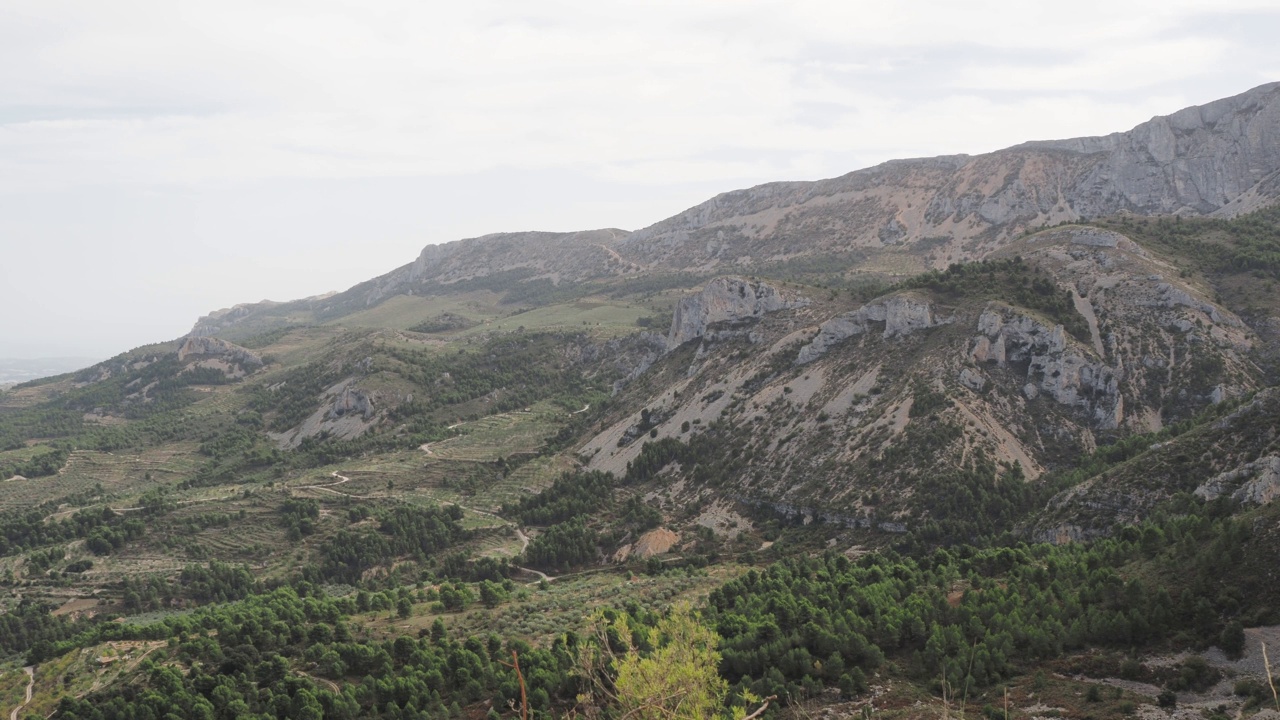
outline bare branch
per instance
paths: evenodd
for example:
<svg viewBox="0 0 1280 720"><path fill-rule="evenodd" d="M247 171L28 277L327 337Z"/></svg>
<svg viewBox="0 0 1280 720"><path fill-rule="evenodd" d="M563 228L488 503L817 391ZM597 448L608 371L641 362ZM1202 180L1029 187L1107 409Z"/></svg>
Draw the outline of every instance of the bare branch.
<svg viewBox="0 0 1280 720"><path fill-rule="evenodd" d="M764 698L761 706L751 713L743 717L742 720L754 720L762 715L766 711L770 704L770 702L777 699L777 695L771 695L771 696Z"/></svg>

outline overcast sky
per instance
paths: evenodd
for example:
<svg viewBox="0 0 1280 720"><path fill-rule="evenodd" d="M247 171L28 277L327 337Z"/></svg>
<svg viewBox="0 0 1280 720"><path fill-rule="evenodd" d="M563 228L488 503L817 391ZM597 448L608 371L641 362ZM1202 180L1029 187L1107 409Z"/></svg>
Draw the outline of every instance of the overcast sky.
<svg viewBox="0 0 1280 720"><path fill-rule="evenodd" d="M423 245L499 231L644 227L721 192L769 181L831 177L893 158L990 151L1026 140L1101 134L1280 79L1280 12L1275 1L1013 2L756 1L535 2L174 2L0 1L0 357L104 356L185 333L200 314L242 302L291 299L347 287L413 260Z"/></svg>

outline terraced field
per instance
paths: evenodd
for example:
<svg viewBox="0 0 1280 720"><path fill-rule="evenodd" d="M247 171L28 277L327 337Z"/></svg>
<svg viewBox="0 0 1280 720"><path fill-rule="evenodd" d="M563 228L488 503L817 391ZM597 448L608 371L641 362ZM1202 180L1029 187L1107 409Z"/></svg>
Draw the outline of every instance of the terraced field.
<svg viewBox="0 0 1280 720"><path fill-rule="evenodd" d="M547 403L525 412L506 413L457 426L458 435L445 441L428 445L425 450L407 451L350 461L309 471L287 479L283 486L294 494L328 502L347 497L362 500L397 500L420 503L453 503L484 512L496 512L502 505L545 488L561 473L574 467L571 459L532 457L557 428L557 420L565 416L564 411ZM509 472L497 463L503 460L526 460Z"/></svg>
<svg viewBox="0 0 1280 720"><path fill-rule="evenodd" d="M407 451L364 460L355 460L312 470L289 479L284 485L293 493L321 499L349 496L361 499L372 499L398 497L406 493L445 486L449 477L459 469L448 464L432 462L420 452Z"/></svg>
<svg viewBox="0 0 1280 720"><path fill-rule="evenodd" d="M24 462L36 456L49 452L50 448L43 445L33 445L29 446L0 452L0 463L17 462ZM0 478L1 481L6 478Z"/></svg>
<svg viewBox="0 0 1280 720"><path fill-rule="evenodd" d="M209 417L221 414L231 415L247 406L250 397L236 386L196 386L195 390L204 394L198 401L184 410L184 415L196 419Z"/></svg>
<svg viewBox="0 0 1280 720"><path fill-rule="evenodd" d="M117 453L90 451L76 451L71 454L66 464L58 475L0 483L0 511L37 505L52 499L89 490L100 484L109 497L124 499L137 496L153 488L175 482L193 474L200 460L194 443L176 443L137 451L122 451Z"/></svg>
<svg viewBox="0 0 1280 720"><path fill-rule="evenodd" d="M105 643L92 647L72 651L61 657L41 664L36 668L32 701L22 712L22 718L47 717L52 714L63 697L81 697L106 685L125 674L135 671L140 663L152 653L165 646L164 642L122 642ZM20 670L24 691L26 676Z"/></svg>
<svg viewBox="0 0 1280 720"><path fill-rule="evenodd" d="M514 558L522 552L524 546L512 525L499 524L495 519L489 518L492 524L475 539L457 549L469 555L475 557Z"/></svg>
<svg viewBox="0 0 1280 720"><path fill-rule="evenodd" d="M0 391L0 412L30 407L45 402L72 387L72 382L68 380L62 380L32 387L16 388Z"/></svg>
<svg viewBox="0 0 1280 720"><path fill-rule="evenodd" d="M464 294L447 296L421 296L399 295L389 299L370 309L340 318L326 324L353 327L374 327L406 330L443 313L450 313L477 320L501 315L503 310L499 308L501 295L486 291L478 291Z"/></svg>
<svg viewBox="0 0 1280 720"><path fill-rule="evenodd" d="M564 417L563 411L540 407L536 410L512 412L489 416L477 421L454 426L457 436L424 447L424 452L437 459L479 462L491 462L514 455L534 453L556 429L559 420Z"/></svg>
<svg viewBox="0 0 1280 720"><path fill-rule="evenodd" d="M265 358L270 359L274 358L280 365L269 368L268 372L279 371L283 368L296 366L324 356L329 344L344 333L343 328L310 326L295 329L290 331L266 349L258 351L263 353Z"/></svg>
<svg viewBox="0 0 1280 720"><path fill-rule="evenodd" d="M527 330L539 330L590 331L594 334L609 335L636 332L638 319L652 314L654 310L639 303L627 303L596 298L588 298L574 302L547 306L487 321L458 335L462 336L477 335L493 331L509 332L523 328Z"/></svg>
<svg viewBox="0 0 1280 720"><path fill-rule="evenodd" d="M192 504L182 507L168 516L165 524L177 524L190 517L204 513L227 513L233 517L228 527L209 527L192 534L169 538L163 531L154 534L149 543L154 545L161 541L175 541L196 549L200 559L216 559L226 562L248 562L256 565L285 545L285 532L279 521L277 508L284 497L282 493L261 493L249 499L222 500L203 504Z"/></svg>
<svg viewBox="0 0 1280 720"><path fill-rule="evenodd" d="M547 457L540 456L526 462L491 485L479 491L471 498L471 502L475 507L496 512L505 504L514 502L524 497L535 494L550 486L559 475L575 468L575 463L571 459L563 456Z"/></svg>

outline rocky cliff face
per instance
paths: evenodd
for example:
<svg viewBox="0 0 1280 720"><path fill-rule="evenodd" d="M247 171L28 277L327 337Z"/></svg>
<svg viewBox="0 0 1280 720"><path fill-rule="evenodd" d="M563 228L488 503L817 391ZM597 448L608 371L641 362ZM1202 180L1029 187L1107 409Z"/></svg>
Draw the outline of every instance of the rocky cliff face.
<svg viewBox="0 0 1280 720"><path fill-rule="evenodd" d="M819 358L831 347L851 337L875 330L879 330L884 338L892 338L907 335L917 331L952 322L953 318L937 319L934 315L932 304L926 299L910 294L903 294L876 300L861 307L857 310L842 314L823 323L819 328L817 336L800 350L796 360L797 364L809 363Z"/></svg>
<svg viewBox="0 0 1280 720"><path fill-rule="evenodd" d="M632 234L620 244L617 251L642 263L674 267L748 266L803 255L869 252L868 266L876 267L875 255L887 249L915 248L926 266L939 267L953 261L980 258L1026 228L1120 212L1231 215L1256 208L1280 196L1280 83L1271 83L1230 98L1155 118L1129 131L1100 137L1030 143L984 155L895 161L833 179L809 183L773 183L721 195L683 213Z"/></svg>
<svg viewBox="0 0 1280 720"><path fill-rule="evenodd" d="M222 371L227 377L240 378L262 367L264 363L260 356L247 349L220 339L208 336L199 337L189 336L183 342L177 352L178 361L187 367L212 368Z"/></svg>
<svg viewBox="0 0 1280 720"><path fill-rule="evenodd" d="M675 348L691 340L706 336L709 326L719 323L736 324L761 318L764 314L781 310L803 307L809 304L808 300L783 291L771 284L734 277L722 277L710 281L700 293L682 299L676 307L668 337L668 348Z"/></svg>
<svg viewBox="0 0 1280 720"><path fill-rule="evenodd" d="M320 407L296 427L281 433L267 433L281 449L297 448L305 439L323 435L340 439L350 439L358 437L376 425L386 414L378 412L375 406L377 399L376 395L357 387L355 378L348 378L326 389L320 396Z"/></svg>
<svg viewBox="0 0 1280 720"><path fill-rule="evenodd" d="M348 383L337 394L327 412L326 419L333 420L348 416L357 416L366 421L370 420L375 413L373 397L368 393Z"/></svg>
<svg viewBox="0 0 1280 720"><path fill-rule="evenodd" d="M713 425L748 463L713 491L697 480L700 471L671 466L674 503L690 503L698 493L718 492L867 527L908 528L921 521L919 493L938 477L953 477L981 459L1033 479L1114 438L1158 429L1256 389L1261 375L1250 359L1251 333L1234 315L1208 298L1204 290L1120 234L1094 228L1067 226L1013 241L1000 253L1010 261L986 266L1020 268L1006 279L1057 299L1035 311L1013 301L1018 294L977 281L900 290L853 307L840 293L825 293L801 304L742 278L720 278L681 302L668 340L678 347L656 362L650 378L623 391L616 406L636 410L611 421L576 450L589 467L621 474L640 457L647 436L688 441ZM1087 501L1128 517L1140 512L1142 492ZM1243 479L1221 491L1264 498L1266 479L1256 488ZM1053 537L1085 537L1092 530L1068 523L1052 526ZM874 508L862 499L873 491L888 504ZM695 352L680 342L702 338Z"/></svg>
<svg viewBox="0 0 1280 720"><path fill-rule="evenodd" d="M1196 489L1194 494L1208 500L1213 500L1227 494L1238 503L1259 505L1268 504L1280 496L1280 456L1269 454L1242 466L1215 476L1204 483Z"/></svg>
<svg viewBox="0 0 1280 720"><path fill-rule="evenodd" d="M507 283L544 280L555 284L639 273L644 269L619 255L612 247L629 234L616 228L568 233L531 232L494 234L444 244L425 247L414 262L336 296L321 310L330 312L351 305L361 308L373 306L391 296L421 292L438 292L450 285L487 278L506 278Z"/></svg>
<svg viewBox="0 0 1280 720"><path fill-rule="evenodd" d="M1280 83L1271 83L1238 95L1155 118L1127 132L1098 137L1028 143L1021 148L1040 150L1057 150L1098 159L1075 178L1070 194L1080 215L1090 217L1125 209L1144 214L1234 214L1254 208L1261 197L1274 197L1273 182L1280 168Z"/></svg>
<svg viewBox="0 0 1280 720"><path fill-rule="evenodd" d="M1049 325L1011 308L995 306L984 311L978 319L976 335L970 355L978 363L992 363L1003 369L1011 365L1025 367L1025 383L1021 391L1030 400L1042 394L1065 406L1082 409L1091 416L1097 429L1114 430L1125 420L1124 400L1119 387L1120 373L1089 354L1084 348L1069 344L1062 325Z"/></svg>
<svg viewBox="0 0 1280 720"><path fill-rule="evenodd" d="M373 307L397 295L437 294L481 288L501 292L528 282L543 282L555 285L641 273L645 269L621 256L612 248L629 232L611 229L567 233L531 232L494 234L425 247L415 261L343 291L282 303L267 301L220 310L199 319L190 334L195 336L229 334L245 336L253 331L292 323L330 320Z"/></svg>

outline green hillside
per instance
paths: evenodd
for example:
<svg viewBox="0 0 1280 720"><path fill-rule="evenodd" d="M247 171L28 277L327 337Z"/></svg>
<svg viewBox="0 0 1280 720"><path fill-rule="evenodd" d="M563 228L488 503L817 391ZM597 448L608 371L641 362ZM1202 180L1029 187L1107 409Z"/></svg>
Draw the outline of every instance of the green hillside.
<svg viewBox="0 0 1280 720"><path fill-rule="evenodd" d="M1182 706L1208 717L1249 716L1274 706L1258 643L1279 637L1274 559L1280 549L1278 412L1264 320L1279 314L1280 210L1226 220L1125 217L1040 230L1010 243L1001 256L900 277L858 275L855 256L768 265L751 282L804 301L747 316L712 315L748 296L714 297L710 274L601 277L562 287L524 272L473 279L357 308L353 293L328 306L289 304L199 350L174 342L139 348L76 374L27 383L0 395L0 699L17 707L32 664L34 698L19 717L104 718L734 717L760 710L765 717L1127 717ZM670 349L665 333L677 308L711 317L699 338Z"/></svg>

